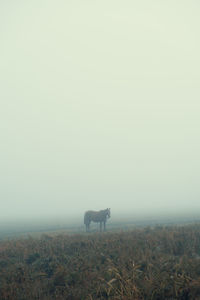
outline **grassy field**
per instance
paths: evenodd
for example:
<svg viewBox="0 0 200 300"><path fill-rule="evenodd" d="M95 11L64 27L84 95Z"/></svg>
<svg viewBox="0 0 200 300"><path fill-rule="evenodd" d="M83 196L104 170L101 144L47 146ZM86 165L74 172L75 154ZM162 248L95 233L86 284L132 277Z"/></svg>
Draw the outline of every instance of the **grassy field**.
<svg viewBox="0 0 200 300"><path fill-rule="evenodd" d="M159 299L200 299L200 224L191 225L142 227L118 231L117 229L103 233L94 232L89 234L83 233L70 234L63 232L53 232L35 237L8 239L0 240L0 300L17 299L22 300L43 299L47 300L60 299Z"/></svg>

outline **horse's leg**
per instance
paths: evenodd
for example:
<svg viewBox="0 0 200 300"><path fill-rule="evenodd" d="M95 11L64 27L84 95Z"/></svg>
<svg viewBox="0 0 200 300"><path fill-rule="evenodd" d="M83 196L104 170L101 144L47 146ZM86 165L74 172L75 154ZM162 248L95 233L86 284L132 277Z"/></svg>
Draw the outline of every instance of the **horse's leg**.
<svg viewBox="0 0 200 300"><path fill-rule="evenodd" d="M102 222L100 222L100 233L102 230Z"/></svg>
<svg viewBox="0 0 200 300"><path fill-rule="evenodd" d="M106 222L104 220L104 232L106 229Z"/></svg>

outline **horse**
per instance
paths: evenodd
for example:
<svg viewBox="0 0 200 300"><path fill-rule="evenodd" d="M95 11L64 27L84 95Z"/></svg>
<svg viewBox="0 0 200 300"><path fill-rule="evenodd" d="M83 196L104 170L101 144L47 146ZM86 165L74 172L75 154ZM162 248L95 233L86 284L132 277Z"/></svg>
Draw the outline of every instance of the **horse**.
<svg viewBox="0 0 200 300"><path fill-rule="evenodd" d="M106 229L106 224L107 218L110 218L110 208L106 208L108 209L97 211L86 211L84 217L84 223L86 227L86 232L90 231L89 230L90 225L91 221L96 222L96 223L99 222L100 224L100 231L102 231L102 222L104 225L104 232Z"/></svg>

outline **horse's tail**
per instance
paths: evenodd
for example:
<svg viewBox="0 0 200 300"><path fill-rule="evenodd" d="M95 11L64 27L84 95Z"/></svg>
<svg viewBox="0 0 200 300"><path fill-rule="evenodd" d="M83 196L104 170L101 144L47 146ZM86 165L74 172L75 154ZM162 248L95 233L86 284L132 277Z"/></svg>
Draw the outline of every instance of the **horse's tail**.
<svg viewBox="0 0 200 300"><path fill-rule="evenodd" d="M87 211L84 215L84 223L85 225L89 222L88 221Z"/></svg>

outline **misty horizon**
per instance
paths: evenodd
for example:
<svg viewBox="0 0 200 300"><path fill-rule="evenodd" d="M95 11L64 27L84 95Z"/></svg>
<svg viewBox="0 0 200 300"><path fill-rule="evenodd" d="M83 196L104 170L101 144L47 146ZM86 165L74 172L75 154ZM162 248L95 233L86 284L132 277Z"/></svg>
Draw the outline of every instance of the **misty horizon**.
<svg viewBox="0 0 200 300"><path fill-rule="evenodd" d="M1 38L0 61L0 99L1 183L0 196L1 200L0 221L82 217L86 210L98 210L111 207L111 220L117 216L130 214L134 216L197 215L200 210L199 192L200 112L199 68L200 64L199 52L200 48L199 31L200 22L198 13L200 4L196 1L134 1L79 1L30 1L9 2L2 0L0 6L0 30Z"/></svg>

